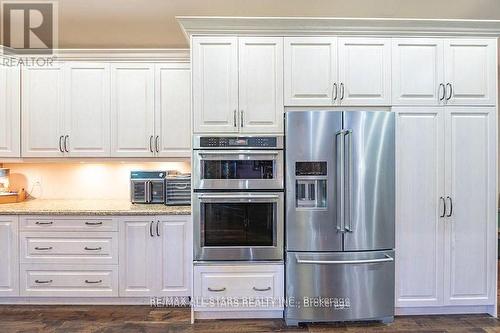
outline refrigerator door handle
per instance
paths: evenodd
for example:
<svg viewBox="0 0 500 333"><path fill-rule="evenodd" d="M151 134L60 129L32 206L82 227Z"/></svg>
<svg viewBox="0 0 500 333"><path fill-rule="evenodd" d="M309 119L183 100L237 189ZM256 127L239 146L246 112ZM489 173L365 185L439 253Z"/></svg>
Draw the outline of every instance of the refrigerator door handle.
<svg viewBox="0 0 500 333"><path fill-rule="evenodd" d="M384 258L371 259L353 260L318 260L300 259L299 255L296 256L297 262L299 264L370 264L374 263L393 262L394 258L386 254L385 253Z"/></svg>
<svg viewBox="0 0 500 333"><path fill-rule="evenodd" d="M353 168L352 157L352 128L345 131L344 137L347 138L347 149L344 153L347 164L347 167L344 167L344 193L346 193L344 199L344 206L345 204L344 213L344 228L345 232L352 232L352 209L351 205L352 201L352 172Z"/></svg>
<svg viewBox="0 0 500 333"><path fill-rule="evenodd" d="M344 177L345 172L344 167L345 163L344 158L345 149L344 148L345 135L345 131L342 129L335 134L336 144L336 168L337 168L335 177L337 193L337 204L336 227L337 231L341 232L345 232L345 228L344 195L345 180Z"/></svg>

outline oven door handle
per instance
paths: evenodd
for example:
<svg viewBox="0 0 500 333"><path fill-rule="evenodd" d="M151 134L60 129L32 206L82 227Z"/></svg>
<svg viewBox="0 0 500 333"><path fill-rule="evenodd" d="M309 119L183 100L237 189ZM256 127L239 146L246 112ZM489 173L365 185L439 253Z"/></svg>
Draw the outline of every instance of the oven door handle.
<svg viewBox="0 0 500 333"><path fill-rule="evenodd" d="M223 199L226 201L237 201L243 199L250 199L248 200L257 199L279 199L280 197L279 195L275 194L238 194L240 195L234 194L223 194L219 195L215 194L199 194L198 197L200 200L207 199Z"/></svg>
<svg viewBox="0 0 500 333"><path fill-rule="evenodd" d="M197 153L200 155L277 155L280 153L277 151L269 151L249 150L231 151L227 150L229 151L201 151Z"/></svg>

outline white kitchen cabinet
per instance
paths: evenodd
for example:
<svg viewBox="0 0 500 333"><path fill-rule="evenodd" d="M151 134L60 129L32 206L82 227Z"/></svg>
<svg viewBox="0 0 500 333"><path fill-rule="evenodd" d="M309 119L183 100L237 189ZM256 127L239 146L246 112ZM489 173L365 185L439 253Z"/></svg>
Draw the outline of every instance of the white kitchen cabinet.
<svg viewBox="0 0 500 333"><path fill-rule="evenodd" d="M400 107L392 109L396 114L396 182L397 186L396 231L396 307L426 306L439 305L443 302L443 283L444 217L440 217L444 208L444 201L439 197L444 197L444 115L439 107Z"/></svg>
<svg viewBox="0 0 500 333"><path fill-rule="evenodd" d="M339 87L339 95L338 99L341 105L361 105L365 106L380 105L391 105L391 39L377 38L338 38Z"/></svg>
<svg viewBox="0 0 500 333"><path fill-rule="evenodd" d="M284 40L284 85L285 105L294 106L322 106L333 105L335 94L338 94L338 86L336 93L334 85L338 82L337 37L286 37Z"/></svg>
<svg viewBox="0 0 500 333"><path fill-rule="evenodd" d="M21 124L20 119L20 66L8 66L0 64L0 156L5 158L20 157L20 128ZM0 62L4 59L0 57Z"/></svg>
<svg viewBox="0 0 500 333"><path fill-rule="evenodd" d="M497 44L496 39L449 39L445 41L445 76L448 89L447 104L452 105L495 105L497 93L496 87L497 77Z"/></svg>
<svg viewBox="0 0 500 333"><path fill-rule="evenodd" d="M43 67L24 67L22 73L22 153L23 157L61 157L64 155L63 146L63 141L65 134L64 129L64 98L63 93L64 65L60 63L55 63L51 66Z"/></svg>
<svg viewBox="0 0 500 333"><path fill-rule="evenodd" d="M68 62L66 65L64 85L65 93L65 106L64 110L65 118L65 149L71 157L109 157L110 153L110 77L109 64L93 62Z"/></svg>
<svg viewBox="0 0 500 333"><path fill-rule="evenodd" d="M283 132L284 105L283 104L283 38L271 37L240 37L239 42L239 84L240 132L249 133L262 133L267 132L276 133Z"/></svg>
<svg viewBox="0 0 500 333"><path fill-rule="evenodd" d="M497 268L496 236L497 202L496 183L497 185L496 125L497 121L496 108L469 107L455 108L446 108L446 133L445 137L446 171L446 192L449 197L447 201L445 251L445 305L483 305L494 304L496 293L495 272Z"/></svg>
<svg viewBox="0 0 500 333"><path fill-rule="evenodd" d="M237 119L238 107L238 37L226 36L222 37L192 37L193 90L194 133L219 133L223 132L232 133L238 132L238 123Z"/></svg>
<svg viewBox="0 0 500 333"><path fill-rule="evenodd" d="M407 38L403 39L393 39L392 44L392 105L425 105L429 106L442 105L445 103L444 96L444 54L443 50L445 42L441 39L413 38Z"/></svg>
<svg viewBox="0 0 500 333"><path fill-rule="evenodd" d="M189 216L170 216L166 217L150 216L142 217L128 217L121 220L120 231L120 296L190 296L192 253L192 228Z"/></svg>
<svg viewBox="0 0 500 333"><path fill-rule="evenodd" d="M192 260L192 225L189 217L183 216L166 216L158 219L160 234L156 252L159 256L157 262L160 271L157 277L160 283L158 296L189 296L191 288Z"/></svg>
<svg viewBox="0 0 500 333"><path fill-rule="evenodd" d="M18 216L0 216L0 292L0 296L19 296L19 258L18 235Z"/></svg>
<svg viewBox="0 0 500 333"><path fill-rule="evenodd" d="M154 117L155 113L154 100L154 65L150 64L121 63L111 65L111 150L111 157L154 157Z"/></svg>
<svg viewBox="0 0 500 333"><path fill-rule="evenodd" d="M190 65L186 63L170 63L168 64L158 64L155 68L155 151L157 156L164 157L191 157L191 76Z"/></svg>

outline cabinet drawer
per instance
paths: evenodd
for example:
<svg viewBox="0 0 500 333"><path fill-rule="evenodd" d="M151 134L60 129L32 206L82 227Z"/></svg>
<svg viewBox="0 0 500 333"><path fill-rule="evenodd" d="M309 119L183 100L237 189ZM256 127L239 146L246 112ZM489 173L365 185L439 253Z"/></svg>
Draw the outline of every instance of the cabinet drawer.
<svg viewBox="0 0 500 333"><path fill-rule="evenodd" d="M20 253L21 263L63 263L72 264L76 263L97 264L118 264L118 234L111 232L79 233L77 232L20 232Z"/></svg>
<svg viewBox="0 0 500 333"><path fill-rule="evenodd" d="M194 285L194 296L206 300L206 299L223 297L234 298L272 298L277 301L284 295L283 272L283 265L276 265L256 264L254 265L226 266L195 266Z"/></svg>
<svg viewBox="0 0 500 333"><path fill-rule="evenodd" d="M94 217L80 217L66 216L62 217L40 216L27 216L25 217L21 217L20 230L23 231L95 231L118 231L118 224L116 219L109 217L100 218Z"/></svg>
<svg viewBox="0 0 500 333"><path fill-rule="evenodd" d="M118 270L117 266L109 265L51 265L47 264L35 265L22 264L20 275L21 296L63 297L103 297L118 296Z"/></svg>

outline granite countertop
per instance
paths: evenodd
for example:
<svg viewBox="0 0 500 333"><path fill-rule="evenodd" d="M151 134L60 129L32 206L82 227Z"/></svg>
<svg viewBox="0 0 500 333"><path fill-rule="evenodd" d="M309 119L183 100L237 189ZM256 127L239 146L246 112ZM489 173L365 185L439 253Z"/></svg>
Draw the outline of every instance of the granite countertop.
<svg viewBox="0 0 500 333"><path fill-rule="evenodd" d="M126 200L60 200L38 199L31 199L20 203L0 204L0 215L83 215L92 216L115 215L191 215L191 206L168 206L161 204L133 204Z"/></svg>

